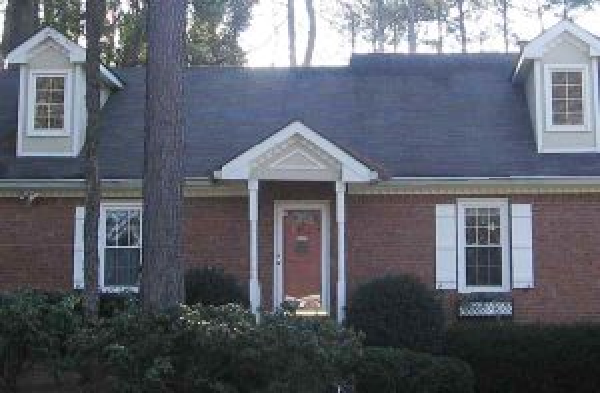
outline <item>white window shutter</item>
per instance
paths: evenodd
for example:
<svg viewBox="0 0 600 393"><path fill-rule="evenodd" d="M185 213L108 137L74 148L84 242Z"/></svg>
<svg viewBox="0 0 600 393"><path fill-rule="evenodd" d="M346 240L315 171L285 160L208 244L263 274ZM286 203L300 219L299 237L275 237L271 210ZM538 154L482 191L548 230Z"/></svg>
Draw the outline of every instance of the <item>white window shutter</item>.
<svg viewBox="0 0 600 393"><path fill-rule="evenodd" d="M533 256L532 227L532 206L529 204L513 204L511 208L512 227L512 270L513 288L534 288Z"/></svg>
<svg viewBox="0 0 600 393"><path fill-rule="evenodd" d="M456 234L457 218L455 205L436 205L436 289L457 289L457 238Z"/></svg>
<svg viewBox="0 0 600 393"><path fill-rule="evenodd" d="M75 213L74 234L73 274L74 289L84 289L84 229L85 207L76 207Z"/></svg>

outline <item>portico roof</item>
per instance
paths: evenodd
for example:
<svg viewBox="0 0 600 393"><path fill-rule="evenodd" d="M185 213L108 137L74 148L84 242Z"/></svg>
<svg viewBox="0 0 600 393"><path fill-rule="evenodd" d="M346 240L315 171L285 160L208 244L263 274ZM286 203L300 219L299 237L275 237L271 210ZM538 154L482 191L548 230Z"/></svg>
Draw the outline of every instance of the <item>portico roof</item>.
<svg viewBox="0 0 600 393"><path fill-rule="evenodd" d="M350 182L370 182L379 179L379 173L371 168L351 154L298 121L295 121L277 132L233 158L224 165L215 174L216 178L227 180L295 180L322 181L326 180Z"/></svg>

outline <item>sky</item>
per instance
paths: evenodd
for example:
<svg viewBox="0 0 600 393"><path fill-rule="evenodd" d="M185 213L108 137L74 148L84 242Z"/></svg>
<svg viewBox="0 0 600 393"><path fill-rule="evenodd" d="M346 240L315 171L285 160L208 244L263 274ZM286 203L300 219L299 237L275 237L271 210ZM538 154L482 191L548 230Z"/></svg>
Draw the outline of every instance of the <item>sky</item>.
<svg viewBox="0 0 600 393"><path fill-rule="evenodd" d="M261 0L253 11L252 24L241 38L241 45L247 51L248 65L256 67L285 66L289 65L288 49L286 0ZM317 37L313 65L330 66L347 64L351 55L350 39L348 35L337 30L332 22L335 14L334 5L337 0L314 0L317 11ZM515 0L518 10L513 10L509 16L511 28L520 40L530 40L541 32L541 27L536 15L526 12L525 8L535 3L535 0ZM298 54L297 59L303 59L306 45L308 28L307 24L304 0L295 0L297 24L296 29ZM600 11L595 9L590 11L579 11L571 15L578 24L595 34L600 35ZM478 21L470 23L467 27L470 31L479 32L486 26L493 26L501 20L485 12ZM496 38L485 41L483 45L485 51L504 51L504 46L501 33L497 33ZM461 48L455 39L449 37L445 46L446 52L458 52ZM551 15L549 11L544 18L544 27L547 28L559 21L558 17ZM483 48L478 40L469 45L469 52L479 52ZM369 52L370 46L364 42L357 46L356 52ZM433 52L434 48L421 44L418 49L419 52ZM515 38L511 49L517 51L517 39ZM406 44L399 51L407 52ZM435 31L431 25L430 31L433 35ZM421 32L427 37L427 32Z"/></svg>
<svg viewBox="0 0 600 393"><path fill-rule="evenodd" d="M254 8L250 27L241 37L240 43L247 53L248 67L286 67L289 63L288 49L286 0L260 0ZM326 66L347 65L352 53L349 36L334 26L337 0L314 0L317 13L317 36L313 62L314 66ZM526 7L536 4L536 0L515 0L517 7L509 16L511 28L520 40L530 40L541 32L541 27L536 15L526 11ZM296 12L297 58L301 61L304 57L308 28L304 0L296 0ZM600 35L600 9L594 9L590 11L579 11L571 15L576 22L596 35ZM500 32L482 44L478 40L469 44L469 52L487 51L503 51L504 46ZM489 26L494 26L500 22L499 18L488 12L482 14L479 19L468 24L468 31L477 33ZM447 37L444 51L451 52L461 51L458 42L452 37ZM560 19L547 12L544 18L544 27L548 28ZM356 49L358 53L369 52L370 46L365 42L359 42ZM418 52L434 52L433 47L422 44L418 47ZM420 33L422 37L430 36L426 27ZM517 51L516 37L510 49ZM3 25L3 14L0 12L0 32ZM430 25L429 30L431 34L435 34L435 27ZM399 51L406 52L406 44Z"/></svg>

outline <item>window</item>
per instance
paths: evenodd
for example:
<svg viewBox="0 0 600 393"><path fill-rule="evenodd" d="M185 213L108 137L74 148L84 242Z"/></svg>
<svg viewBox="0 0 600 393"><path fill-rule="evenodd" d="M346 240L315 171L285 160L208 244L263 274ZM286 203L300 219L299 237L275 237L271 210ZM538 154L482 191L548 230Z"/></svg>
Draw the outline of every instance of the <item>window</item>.
<svg viewBox="0 0 600 393"><path fill-rule="evenodd" d="M141 263L142 242L141 233L141 222L142 214L140 205L136 204L129 205L103 205L101 219L102 238L101 245L101 282L103 288L137 288Z"/></svg>
<svg viewBox="0 0 600 393"><path fill-rule="evenodd" d="M508 205L506 201L494 200L466 200L459 202L459 225L458 229L459 245L459 270L459 289L464 292L491 292L506 291L510 289L509 275L508 232Z"/></svg>
<svg viewBox="0 0 600 393"><path fill-rule="evenodd" d="M62 136L68 134L68 109L69 83L68 72L60 73L33 73L30 82L31 86L30 93L30 124L28 129L28 133L36 136Z"/></svg>
<svg viewBox="0 0 600 393"><path fill-rule="evenodd" d="M586 124L586 110L585 75L586 75L584 66L563 67L547 66L546 78L548 103L547 108L548 112L547 119L548 130L565 131L584 131Z"/></svg>
<svg viewBox="0 0 600 393"><path fill-rule="evenodd" d="M34 129L64 129L64 115L65 81L64 77L56 76L42 76L36 78L36 92L34 118Z"/></svg>

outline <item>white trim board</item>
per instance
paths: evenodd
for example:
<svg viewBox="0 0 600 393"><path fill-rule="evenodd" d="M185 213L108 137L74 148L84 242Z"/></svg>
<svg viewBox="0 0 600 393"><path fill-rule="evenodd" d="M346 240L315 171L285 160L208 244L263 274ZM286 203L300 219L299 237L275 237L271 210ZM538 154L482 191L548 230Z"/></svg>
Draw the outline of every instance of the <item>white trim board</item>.
<svg viewBox="0 0 600 393"><path fill-rule="evenodd" d="M271 149L285 142L296 135L308 141L339 162L342 168L341 180L347 182L370 182L378 178L378 174L356 159L300 122L296 121L285 127L262 142L252 147L228 162L218 171L214 174L216 178L234 180L248 180L251 176L252 164Z"/></svg>

